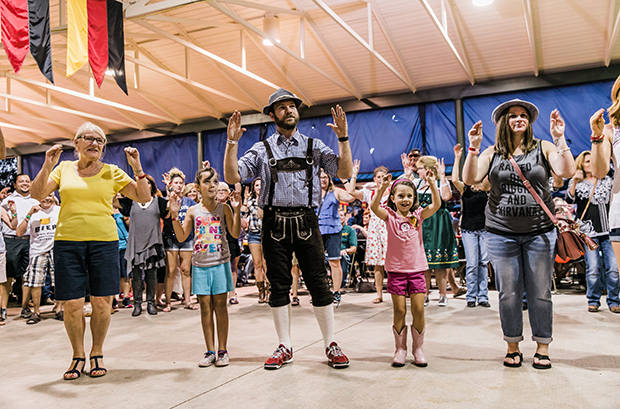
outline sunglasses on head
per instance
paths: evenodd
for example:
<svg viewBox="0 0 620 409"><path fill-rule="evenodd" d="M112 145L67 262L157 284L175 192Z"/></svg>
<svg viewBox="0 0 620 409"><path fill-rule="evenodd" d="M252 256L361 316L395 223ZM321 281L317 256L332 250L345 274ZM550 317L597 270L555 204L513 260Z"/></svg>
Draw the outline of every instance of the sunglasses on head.
<svg viewBox="0 0 620 409"><path fill-rule="evenodd" d="M411 158L415 158L420 157L420 153L411 153L407 155L409 156L407 157Z"/></svg>

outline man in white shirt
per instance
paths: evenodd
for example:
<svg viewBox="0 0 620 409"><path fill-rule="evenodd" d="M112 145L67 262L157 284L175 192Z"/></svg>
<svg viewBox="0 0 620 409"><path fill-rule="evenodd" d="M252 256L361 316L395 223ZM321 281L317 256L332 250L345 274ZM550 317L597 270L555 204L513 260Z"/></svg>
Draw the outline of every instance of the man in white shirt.
<svg viewBox="0 0 620 409"><path fill-rule="evenodd" d="M29 248L30 232L28 228L24 235L19 238L14 231L4 227L3 231L6 247L6 264L7 282L4 283L6 296L10 293L13 279L21 278L25 272L29 261ZM13 185L15 191L2 201L2 206L8 211L10 211L8 204L12 200L15 204L16 212L11 214L11 218L17 217L17 225L20 224L33 206L39 205L38 201L30 197L30 188L31 182L29 176L23 173L17 175L16 179ZM24 318L30 318L30 312L28 308L26 313L21 315Z"/></svg>
<svg viewBox="0 0 620 409"><path fill-rule="evenodd" d="M60 207L55 205L54 192L42 200L41 204L33 206L25 216L23 221L17 226L16 235L20 237L30 230L29 263L23 281L22 316L28 308L29 299L31 294L35 310L28 318L27 324L37 324L40 320L40 313L41 289L45 283L47 273L51 274L53 286L54 282L54 272L53 251L54 239Z"/></svg>

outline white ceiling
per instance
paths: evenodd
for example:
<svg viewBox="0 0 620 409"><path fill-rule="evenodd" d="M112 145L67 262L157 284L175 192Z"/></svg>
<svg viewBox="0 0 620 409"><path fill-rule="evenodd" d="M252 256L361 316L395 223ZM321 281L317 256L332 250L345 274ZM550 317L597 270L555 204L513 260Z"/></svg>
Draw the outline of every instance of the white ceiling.
<svg viewBox="0 0 620 409"><path fill-rule="evenodd" d="M0 74L6 77L0 87L0 121L8 146L21 153L32 149L28 146L70 139L76 128L85 120L92 120L109 133L162 129L174 130L177 125L226 117L236 109L249 114L257 114L275 88L282 87L293 91L311 106L333 101L358 100L385 95L407 93L455 85L480 84L501 79L523 77L594 67L603 67L620 58L620 45L618 41L620 0L496 0L491 6L477 7L469 0L169 0L125 0L126 69L130 96L125 95L110 76L98 90L86 66L70 78L65 78L66 26L63 0L50 0L55 86L46 84L32 57L28 56L18 77L13 74L6 56L0 57ZM280 44L272 47L263 46L263 15L274 11L280 21Z"/></svg>

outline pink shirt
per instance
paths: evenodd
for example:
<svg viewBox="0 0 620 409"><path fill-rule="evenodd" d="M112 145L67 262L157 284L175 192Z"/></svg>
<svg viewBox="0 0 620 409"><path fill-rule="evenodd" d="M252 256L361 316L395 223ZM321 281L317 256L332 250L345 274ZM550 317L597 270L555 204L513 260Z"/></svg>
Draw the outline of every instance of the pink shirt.
<svg viewBox="0 0 620 409"><path fill-rule="evenodd" d="M428 266L423 241L421 212L423 208L419 207L413 212L413 216L417 221L417 228L407 219L397 214L390 208L386 208L388 216L385 222L387 230L387 249L385 263L385 270L389 272L400 272L405 273L426 271Z"/></svg>

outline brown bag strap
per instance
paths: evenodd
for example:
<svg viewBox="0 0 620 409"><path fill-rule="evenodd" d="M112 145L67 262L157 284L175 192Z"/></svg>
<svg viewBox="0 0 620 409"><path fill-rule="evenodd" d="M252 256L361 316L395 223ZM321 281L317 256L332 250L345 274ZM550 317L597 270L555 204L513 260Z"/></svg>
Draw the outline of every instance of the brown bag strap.
<svg viewBox="0 0 620 409"><path fill-rule="evenodd" d="M528 180L524 176L514 158L511 155L510 160L512 165L521 179L524 185L528 190L534 198L535 200L542 208L552 221L554 225L558 226L558 219L551 212L544 202L533 188Z"/></svg>
<svg viewBox="0 0 620 409"><path fill-rule="evenodd" d="M583 221L583 217L584 217L589 206L595 190L597 186L598 180L596 180L593 187L591 194L586 206L583 211L581 216L579 220L582 221Z"/></svg>

